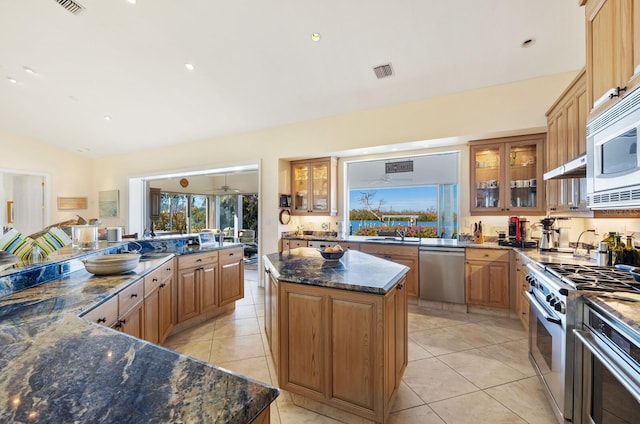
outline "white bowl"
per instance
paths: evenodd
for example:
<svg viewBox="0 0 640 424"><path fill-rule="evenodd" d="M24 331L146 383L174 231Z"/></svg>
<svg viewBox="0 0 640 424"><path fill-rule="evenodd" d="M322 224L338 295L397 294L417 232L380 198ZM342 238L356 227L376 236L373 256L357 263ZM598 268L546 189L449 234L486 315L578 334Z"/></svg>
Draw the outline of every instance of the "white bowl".
<svg viewBox="0 0 640 424"><path fill-rule="evenodd" d="M99 256L87 259L83 261L86 270L91 273L97 275L111 275L120 274L132 271L138 265L141 255L139 254L126 253L122 254L115 254Z"/></svg>

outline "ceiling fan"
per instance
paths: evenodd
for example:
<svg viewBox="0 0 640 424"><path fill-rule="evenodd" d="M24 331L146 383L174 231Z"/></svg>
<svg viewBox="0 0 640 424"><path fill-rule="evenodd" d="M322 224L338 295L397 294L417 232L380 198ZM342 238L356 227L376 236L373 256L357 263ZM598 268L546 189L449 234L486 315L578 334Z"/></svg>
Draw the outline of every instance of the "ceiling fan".
<svg viewBox="0 0 640 424"><path fill-rule="evenodd" d="M217 188L214 188L214 191L221 191L225 193L229 193L230 192L235 193L239 193L240 191L239 189L230 187L227 182L227 174L225 174L224 177L224 185L221 186Z"/></svg>
<svg viewBox="0 0 640 424"><path fill-rule="evenodd" d="M401 177L393 176L389 174L382 174L380 177L371 179L365 179L361 180L370 184L389 184L393 182L409 182L413 181L413 178L405 178Z"/></svg>

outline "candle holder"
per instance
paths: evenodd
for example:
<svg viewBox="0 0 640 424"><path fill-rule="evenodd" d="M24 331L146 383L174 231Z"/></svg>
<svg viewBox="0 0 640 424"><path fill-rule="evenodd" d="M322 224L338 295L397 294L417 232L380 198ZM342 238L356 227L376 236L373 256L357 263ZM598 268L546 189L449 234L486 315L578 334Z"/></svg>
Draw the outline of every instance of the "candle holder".
<svg viewBox="0 0 640 424"><path fill-rule="evenodd" d="M87 250L96 249L98 245L98 226L92 225L76 225L72 227L72 247L82 250Z"/></svg>

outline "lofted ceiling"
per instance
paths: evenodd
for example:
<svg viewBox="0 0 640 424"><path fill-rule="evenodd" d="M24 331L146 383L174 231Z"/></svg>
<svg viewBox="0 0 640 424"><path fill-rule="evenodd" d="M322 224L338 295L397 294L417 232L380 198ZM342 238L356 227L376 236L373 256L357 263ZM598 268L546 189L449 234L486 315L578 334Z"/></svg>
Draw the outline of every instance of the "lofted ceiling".
<svg viewBox="0 0 640 424"><path fill-rule="evenodd" d="M400 0L392 2L385 0L278 0L274 1L164 0L77 0L85 9L75 15L53 0L3 1L0 19L0 129L95 158L162 146L210 139L214 137L373 108L576 69L584 67L584 11L575 0ZM391 62L394 76L377 80L373 67ZM522 41L536 39L529 48L521 48ZM311 41L314 31L320 33L321 41Z"/></svg>

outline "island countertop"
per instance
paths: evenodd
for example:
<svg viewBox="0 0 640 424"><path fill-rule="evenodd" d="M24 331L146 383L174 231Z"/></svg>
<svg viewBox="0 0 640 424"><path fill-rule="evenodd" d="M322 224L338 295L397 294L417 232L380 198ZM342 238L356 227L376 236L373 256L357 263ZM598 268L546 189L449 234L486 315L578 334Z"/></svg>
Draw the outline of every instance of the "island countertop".
<svg viewBox="0 0 640 424"><path fill-rule="evenodd" d="M405 266L358 251L348 250L344 252L344 256L339 261L325 261L316 249L303 247L284 252L268 254L264 256L265 267L269 269L278 280L283 281L332 288L380 294L385 294L408 272L409 268Z"/></svg>
<svg viewBox="0 0 640 424"><path fill-rule="evenodd" d="M38 285L0 298L0 422L200 422L247 423L256 418L278 396L278 389L114 330L82 320L80 314L158 267L172 255L142 262L132 273L105 277L94 276L83 270L74 272L63 278Z"/></svg>

